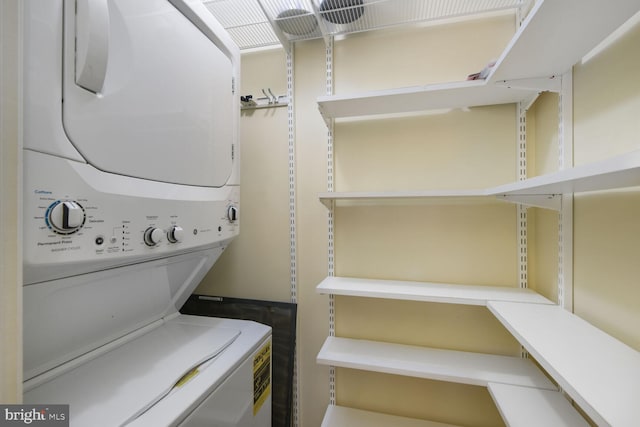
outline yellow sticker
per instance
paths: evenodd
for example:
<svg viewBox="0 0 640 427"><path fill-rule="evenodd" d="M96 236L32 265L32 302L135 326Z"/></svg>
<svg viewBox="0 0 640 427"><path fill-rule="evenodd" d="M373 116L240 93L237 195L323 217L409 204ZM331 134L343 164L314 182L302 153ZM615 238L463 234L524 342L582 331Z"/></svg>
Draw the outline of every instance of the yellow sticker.
<svg viewBox="0 0 640 427"><path fill-rule="evenodd" d="M253 414L256 415L270 394L271 384L271 342L269 342L254 356L253 365L254 397Z"/></svg>
<svg viewBox="0 0 640 427"><path fill-rule="evenodd" d="M198 374L199 372L198 368L196 367L191 370L184 375L178 380L174 386L174 388L177 388L182 386L185 384Z"/></svg>

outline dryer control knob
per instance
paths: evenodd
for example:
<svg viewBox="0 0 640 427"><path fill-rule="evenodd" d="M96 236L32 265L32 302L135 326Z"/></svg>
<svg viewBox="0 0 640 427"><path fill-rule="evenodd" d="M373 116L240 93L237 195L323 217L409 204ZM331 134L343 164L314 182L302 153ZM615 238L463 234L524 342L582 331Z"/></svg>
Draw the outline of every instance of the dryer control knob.
<svg viewBox="0 0 640 427"><path fill-rule="evenodd" d="M184 235L184 231L182 227L177 226L173 226L167 233L167 239L172 243L177 243L183 240Z"/></svg>
<svg viewBox="0 0 640 427"><path fill-rule="evenodd" d="M51 205L47 211L46 218L50 228L57 233L62 234L71 234L76 232L83 226L85 219L84 209L77 202L66 200L68 201L58 201Z"/></svg>
<svg viewBox="0 0 640 427"><path fill-rule="evenodd" d="M238 208L235 206L229 206L227 212L227 219L231 222L235 222L238 218Z"/></svg>
<svg viewBox="0 0 640 427"><path fill-rule="evenodd" d="M152 227L148 227L144 234L144 241L146 245L150 246L154 246L162 241L164 235L164 231L158 228Z"/></svg>

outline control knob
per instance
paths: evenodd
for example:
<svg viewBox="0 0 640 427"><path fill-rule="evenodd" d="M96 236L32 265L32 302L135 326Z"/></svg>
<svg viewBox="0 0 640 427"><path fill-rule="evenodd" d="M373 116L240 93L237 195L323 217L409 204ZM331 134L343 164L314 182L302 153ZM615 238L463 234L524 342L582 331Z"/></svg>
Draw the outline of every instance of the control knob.
<svg viewBox="0 0 640 427"><path fill-rule="evenodd" d="M164 231L158 228L150 227L145 230L144 235L144 241L146 245L150 246L154 246L162 241L164 235Z"/></svg>
<svg viewBox="0 0 640 427"><path fill-rule="evenodd" d="M229 206L227 210L227 218L229 221L230 222L235 222L238 218L238 209L237 207L232 205L233 206Z"/></svg>
<svg viewBox="0 0 640 427"><path fill-rule="evenodd" d="M66 200L68 201L58 201L51 205L47 211L46 218L50 228L57 233L62 234L71 234L76 232L83 226L85 219L85 215L84 210L81 205L74 201Z"/></svg>
<svg viewBox="0 0 640 427"><path fill-rule="evenodd" d="M184 231L182 227L176 226L172 226L168 232L167 233L167 238L169 242L174 243L176 243L181 242L184 236Z"/></svg>

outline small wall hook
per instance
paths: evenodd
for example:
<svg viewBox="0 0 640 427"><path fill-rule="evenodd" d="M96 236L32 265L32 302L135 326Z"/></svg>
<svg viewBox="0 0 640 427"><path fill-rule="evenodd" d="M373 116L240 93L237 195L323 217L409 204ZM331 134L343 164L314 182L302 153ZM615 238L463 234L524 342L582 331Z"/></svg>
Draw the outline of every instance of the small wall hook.
<svg viewBox="0 0 640 427"><path fill-rule="evenodd" d="M268 93L270 94L273 101L273 103L277 104L279 100L278 101L278 97L273 94L270 88L268 88Z"/></svg>
<svg viewBox="0 0 640 427"><path fill-rule="evenodd" d="M268 100L269 105L274 103L273 96L268 94L267 93L263 87L262 92ZM271 91L269 88L269 93L271 93Z"/></svg>

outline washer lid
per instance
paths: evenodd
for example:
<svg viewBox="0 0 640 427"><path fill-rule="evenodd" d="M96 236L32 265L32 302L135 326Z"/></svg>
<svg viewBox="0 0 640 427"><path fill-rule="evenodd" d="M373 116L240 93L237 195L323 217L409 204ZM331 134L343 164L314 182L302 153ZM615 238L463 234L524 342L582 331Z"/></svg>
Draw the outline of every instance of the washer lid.
<svg viewBox="0 0 640 427"><path fill-rule="evenodd" d="M210 39L168 1L148 0L120 0L76 1L66 0L65 17L63 97L63 125L72 144L90 164L103 171L159 181L191 185L219 187L225 184L231 173L233 148L239 111L234 95L234 75L237 65L234 50L212 35L220 28L211 28Z"/></svg>
<svg viewBox="0 0 640 427"><path fill-rule="evenodd" d="M93 425L118 426L122 425L150 407L168 394L180 379L200 364L220 354L242 334L239 329L169 321L156 329L124 345L70 371L25 393L24 400L28 403L70 403L70 418L76 426ZM227 372L219 372L222 379Z"/></svg>

